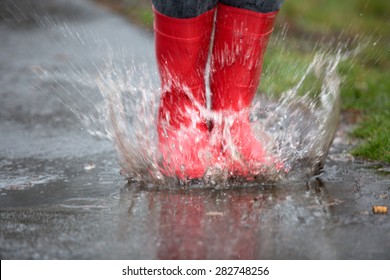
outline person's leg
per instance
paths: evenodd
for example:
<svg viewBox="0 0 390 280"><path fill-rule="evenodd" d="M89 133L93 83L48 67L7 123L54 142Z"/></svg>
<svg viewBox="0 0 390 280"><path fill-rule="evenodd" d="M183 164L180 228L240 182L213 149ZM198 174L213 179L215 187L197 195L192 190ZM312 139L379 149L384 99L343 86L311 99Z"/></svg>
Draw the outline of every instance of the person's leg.
<svg viewBox="0 0 390 280"><path fill-rule="evenodd" d="M262 1L222 0L218 3L214 42L211 60L210 86L212 94L212 109L222 114L226 122L230 122L228 126L231 139L226 140L222 135L221 144L217 145L217 154L222 154L230 164L227 168L234 174L241 175L249 175L250 169L272 164L274 160L270 160L264 149L264 145L257 140L252 132L249 117L249 112L252 101L259 85L264 53L268 42L269 37L273 30L274 23L281 1ZM223 141L233 142L239 155L240 161L233 161L229 152L225 150ZM216 131L226 132L227 123L217 124Z"/></svg>
<svg viewBox="0 0 390 280"><path fill-rule="evenodd" d="M175 18L183 18L181 19L189 18L193 18L198 16L202 14L215 8L218 0L152 0L153 6L157 11L167 16Z"/></svg>
<svg viewBox="0 0 390 280"><path fill-rule="evenodd" d="M278 11L282 6L284 0L220 0L219 2L225 5L238 8L254 11L255 12L266 13Z"/></svg>
<svg viewBox="0 0 390 280"><path fill-rule="evenodd" d="M190 0L153 0L154 6L154 16L155 44L156 56L161 82L162 93L160 101L157 126L159 141L159 147L162 157L162 172L169 176L176 176L182 179L189 178L198 178L203 176L207 165L205 153L207 149L209 132L206 121L201 115L201 107L205 108L206 99L205 94L205 70L209 49L215 10L212 5L216 0L201 1L204 5L198 5L196 9L190 9L200 1Z"/></svg>

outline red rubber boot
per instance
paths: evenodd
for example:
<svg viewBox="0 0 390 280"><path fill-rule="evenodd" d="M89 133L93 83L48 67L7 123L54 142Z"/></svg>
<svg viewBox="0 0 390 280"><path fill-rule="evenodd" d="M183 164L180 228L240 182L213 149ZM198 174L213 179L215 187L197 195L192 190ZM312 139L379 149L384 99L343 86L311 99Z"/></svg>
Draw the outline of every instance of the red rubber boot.
<svg viewBox="0 0 390 280"><path fill-rule="evenodd" d="M209 133L206 121L202 116L201 111L206 108L205 85L205 70L210 44L215 8L195 18L183 19L168 17L154 10L155 49L161 82L162 94L159 107L157 128L159 140L159 147L162 157L161 171L168 176L176 176L182 179L190 179L202 177L208 164L208 141Z"/></svg>
<svg viewBox="0 0 390 280"><path fill-rule="evenodd" d="M249 116L250 107L259 84L264 53L270 36L273 30L274 23L277 12L263 13L218 4L214 43L212 52L210 86L212 94L212 109L222 114L223 123L214 124L214 128L220 133L221 143L217 145L215 153L220 158L225 158L229 172L235 175L246 176L254 169L272 164L269 159L263 145L256 139L252 131ZM233 144L237 152L234 156L226 147L228 141ZM226 127L230 135L226 136Z"/></svg>

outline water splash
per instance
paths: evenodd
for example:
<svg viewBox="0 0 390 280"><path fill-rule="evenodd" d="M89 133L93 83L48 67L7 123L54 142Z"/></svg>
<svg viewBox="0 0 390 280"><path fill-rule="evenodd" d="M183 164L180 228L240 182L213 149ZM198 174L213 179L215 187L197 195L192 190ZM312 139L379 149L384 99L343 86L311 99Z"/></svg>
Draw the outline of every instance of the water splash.
<svg viewBox="0 0 390 280"><path fill-rule="evenodd" d="M337 67L340 61L346 58L339 50L336 54L324 53L317 53L307 69L304 75L295 87L285 92L277 102L269 104L268 113L264 120L262 125L273 138L275 143L277 143L276 152L279 157L290 167L291 175L297 176L294 171L298 171L302 174L311 176L317 172L323 165L338 126L340 108L339 107L340 96L339 93L340 79L337 73ZM321 83L320 91L313 97L312 92L308 91L303 96L297 95L305 80L312 73Z"/></svg>
<svg viewBox="0 0 390 280"><path fill-rule="evenodd" d="M107 110L106 116L105 129L107 135L114 143L120 159L123 175L134 180L140 180L161 179L162 176L159 171L158 162L156 119L159 97L158 90L149 75L150 71L146 65L140 65L134 63L132 68L125 70L118 64L113 65L111 64L107 65L106 70L100 73L97 82L101 93L105 101L105 105Z"/></svg>
<svg viewBox="0 0 390 280"><path fill-rule="evenodd" d="M289 170L288 174L279 171L273 167L265 173L251 179L263 181L285 179L295 179L313 175L320 170L323 165L337 128L339 117L339 91L340 79L337 73L337 65L348 55L339 49L336 53L324 52L318 52L307 68L306 72L296 86L288 90L278 100L272 100L261 95L257 96L251 111L252 126L257 139L263 143L267 143L265 149L271 154L282 160ZM121 159L122 170L124 175L137 180L160 180L165 179L159 169L160 156L157 147L156 119L158 104L159 90L150 78L149 70L146 66L134 67L125 71L117 69L118 65L109 65L97 80L100 91L104 98L107 108L109 124L106 128L109 136L114 142ZM298 94L308 76L314 74L321 83L320 91L313 98L313 93L309 91L302 95ZM229 175L223 170L209 166L206 181L218 184L229 179ZM217 113L203 109L202 114L216 123L222 118ZM233 143L228 141L226 149L230 149L234 155L235 148Z"/></svg>
<svg viewBox="0 0 390 280"><path fill-rule="evenodd" d="M96 71L90 71L76 65L70 65L68 70L53 71L49 68L41 72L41 78L59 84L62 88L62 92L72 92L72 94L59 96L60 100L74 112L91 134L109 138L113 142L118 153L123 175L136 181L149 182L166 182L171 181L161 173L161 156L158 150L158 142L156 123L160 92L155 65L154 61L139 62L139 59L132 58L126 49L112 43L98 40L93 36L90 40L78 32L73 32L70 26L50 23L62 33L66 33L66 40L76 40L84 47L88 47L87 41L95 44L88 48L96 48L96 45L107 54L102 63L93 62ZM339 94L340 78L337 72L338 64L352 54L342 46L337 47L318 51L295 86L285 92L278 98L271 98L266 95L257 95L250 113L253 131L260 142L264 143L267 152L282 161L289 172L282 172L273 166L247 179L258 182L301 179L313 176L322 168L337 128L339 116ZM214 185L220 185L232 180L226 170L210 165L203 181ZM204 117L216 123L220 122L221 116L207 109L202 109L201 112ZM236 148L232 142L227 141L226 147L234 156ZM311 84L314 75L315 84L307 91L307 83Z"/></svg>

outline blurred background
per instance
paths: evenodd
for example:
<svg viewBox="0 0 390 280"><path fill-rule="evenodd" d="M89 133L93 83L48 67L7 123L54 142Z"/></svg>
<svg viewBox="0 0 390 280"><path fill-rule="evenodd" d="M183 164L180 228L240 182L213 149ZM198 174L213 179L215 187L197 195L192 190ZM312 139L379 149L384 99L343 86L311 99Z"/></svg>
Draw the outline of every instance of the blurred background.
<svg viewBox="0 0 390 280"><path fill-rule="evenodd" d="M339 72L342 79L341 94L342 121L352 127L351 135L358 143L352 152L354 156L369 160L375 160L390 163L390 58L390 2L381 0L296 0L292 1L286 0L278 16L276 27L267 52L264 64L262 80L259 90L277 96L296 84L317 52L335 52L339 51L349 53L349 58L340 64ZM94 0L122 14L142 28L153 32L153 16L150 0ZM318 86L315 77L308 78L305 89Z"/></svg>

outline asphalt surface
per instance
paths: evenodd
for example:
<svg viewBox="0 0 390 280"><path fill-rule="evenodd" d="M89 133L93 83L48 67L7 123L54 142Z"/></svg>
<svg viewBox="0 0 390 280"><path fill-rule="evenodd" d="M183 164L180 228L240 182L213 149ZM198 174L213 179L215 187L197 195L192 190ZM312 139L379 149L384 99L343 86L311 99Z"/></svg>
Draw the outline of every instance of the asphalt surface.
<svg viewBox="0 0 390 280"><path fill-rule="evenodd" d="M0 259L390 259L390 219L388 215L373 214L372 209L374 205L390 206L390 168L379 164L364 164L353 160L344 154L344 144L337 138L320 177L276 186L256 185L225 185L212 188L190 187L165 188L137 183L129 183L121 174L116 153L110 141L91 135L86 123L95 112L94 99L98 90L93 81L112 54L126 49L132 59L120 61L125 65L139 60L147 63L152 70L154 66L152 35L132 25L123 18L89 1L62 0L20 1L2 0L0 6Z"/></svg>

